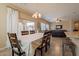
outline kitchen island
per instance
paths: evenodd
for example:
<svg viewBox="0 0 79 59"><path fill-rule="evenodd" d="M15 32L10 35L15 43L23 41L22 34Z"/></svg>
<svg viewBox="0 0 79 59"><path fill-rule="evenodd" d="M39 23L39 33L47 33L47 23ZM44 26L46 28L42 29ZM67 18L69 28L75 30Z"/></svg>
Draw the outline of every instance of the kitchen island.
<svg viewBox="0 0 79 59"><path fill-rule="evenodd" d="M69 37L76 46L76 55L79 56L79 31L76 31L72 32L65 32L66 36Z"/></svg>

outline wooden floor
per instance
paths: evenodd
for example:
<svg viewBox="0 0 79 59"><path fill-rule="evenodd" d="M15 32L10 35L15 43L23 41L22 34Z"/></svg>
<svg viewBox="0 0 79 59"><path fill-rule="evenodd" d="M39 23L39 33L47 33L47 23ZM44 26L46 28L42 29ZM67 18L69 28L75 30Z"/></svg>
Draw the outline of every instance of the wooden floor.
<svg viewBox="0 0 79 59"><path fill-rule="evenodd" d="M67 39L65 38L53 37L51 40L51 46L48 50L48 51L42 54L45 56L62 56L63 51L62 48L62 44L63 40ZM65 49L64 53L66 57L67 56L72 56L72 54L70 50L69 49ZM40 54L38 51L37 55L39 56Z"/></svg>
<svg viewBox="0 0 79 59"><path fill-rule="evenodd" d="M52 38L51 39L51 45L47 52L43 53L44 56L62 56L62 40L67 39L65 38L60 38L54 37ZM11 50L10 49L6 49L2 51L0 51L0 56L11 56ZM65 53L66 56L72 56L71 51L69 49L65 49L64 53ZM40 56L40 52L38 50L37 55L38 56Z"/></svg>

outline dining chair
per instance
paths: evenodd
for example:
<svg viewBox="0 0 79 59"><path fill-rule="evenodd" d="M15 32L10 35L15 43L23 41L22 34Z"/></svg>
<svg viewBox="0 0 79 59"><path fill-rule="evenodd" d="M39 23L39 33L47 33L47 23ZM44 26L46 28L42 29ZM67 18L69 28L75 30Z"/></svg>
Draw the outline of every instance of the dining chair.
<svg viewBox="0 0 79 59"><path fill-rule="evenodd" d="M43 36L41 43L35 50L35 52L34 56L36 56L36 52L39 50L41 52L41 56L42 56L44 51L45 51L47 43L46 45L46 42L47 36Z"/></svg>
<svg viewBox="0 0 79 59"><path fill-rule="evenodd" d="M18 56L25 55L25 53L22 49L20 44L17 38L16 33L8 33L9 40L11 45L12 51L12 56L14 56L14 53L18 55Z"/></svg>
<svg viewBox="0 0 79 59"><path fill-rule="evenodd" d="M48 34L49 32L50 31L46 30L44 31L44 35Z"/></svg>
<svg viewBox="0 0 79 59"><path fill-rule="evenodd" d="M76 45L70 40L72 39L66 38L63 43L63 55L66 55L64 54L65 48L66 48L70 49L73 56L76 56L76 50L75 52Z"/></svg>
<svg viewBox="0 0 79 59"><path fill-rule="evenodd" d="M47 30L45 30L44 35L44 36L47 35L46 43L46 47L45 52L47 52L49 46L50 49L50 43L51 35L51 31Z"/></svg>
<svg viewBox="0 0 79 59"><path fill-rule="evenodd" d="M51 37L51 33L49 33L47 34L46 45L46 53L48 49L48 46L50 49L50 43Z"/></svg>
<svg viewBox="0 0 79 59"><path fill-rule="evenodd" d="M29 33L29 31L21 31L21 35L28 35Z"/></svg>
<svg viewBox="0 0 79 59"><path fill-rule="evenodd" d="M31 29L30 34L34 34L35 32L36 31L32 30Z"/></svg>

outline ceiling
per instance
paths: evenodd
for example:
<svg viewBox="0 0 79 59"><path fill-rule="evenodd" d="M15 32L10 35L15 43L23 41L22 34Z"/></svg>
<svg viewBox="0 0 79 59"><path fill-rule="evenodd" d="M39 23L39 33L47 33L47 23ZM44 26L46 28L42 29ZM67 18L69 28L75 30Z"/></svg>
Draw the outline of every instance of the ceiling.
<svg viewBox="0 0 79 59"><path fill-rule="evenodd" d="M79 20L79 3L19 3L14 5L18 5L16 6L20 7L24 9L28 12L32 14L36 12L42 13L41 14L43 19L45 19L49 21L49 22L53 22L54 21L58 18L62 20L73 20L71 19L75 20Z"/></svg>

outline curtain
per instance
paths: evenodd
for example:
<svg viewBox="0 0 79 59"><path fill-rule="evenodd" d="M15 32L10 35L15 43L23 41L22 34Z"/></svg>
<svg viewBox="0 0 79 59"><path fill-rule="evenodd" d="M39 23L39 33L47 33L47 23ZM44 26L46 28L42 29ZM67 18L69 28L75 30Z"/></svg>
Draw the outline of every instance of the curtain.
<svg viewBox="0 0 79 59"><path fill-rule="evenodd" d="M17 11L10 8L7 8L7 34L9 32L10 33L14 33L18 34L18 12ZM8 38L8 34L7 37L7 45L6 43L7 47L10 47L10 43Z"/></svg>
<svg viewBox="0 0 79 59"><path fill-rule="evenodd" d="M18 22L18 27L17 32L18 30L17 35L19 41L21 37L21 31L23 31L23 24L20 22Z"/></svg>

